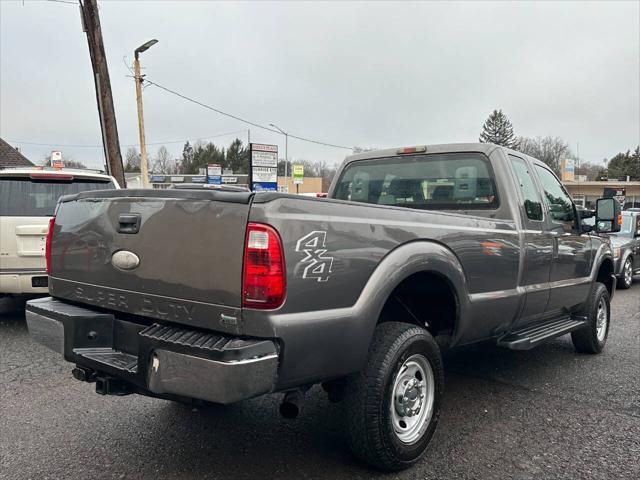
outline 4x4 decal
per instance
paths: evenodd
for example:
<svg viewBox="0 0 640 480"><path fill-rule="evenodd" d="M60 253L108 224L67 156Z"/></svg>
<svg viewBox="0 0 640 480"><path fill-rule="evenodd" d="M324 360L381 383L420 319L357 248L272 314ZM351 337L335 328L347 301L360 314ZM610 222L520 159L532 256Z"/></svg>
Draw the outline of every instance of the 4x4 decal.
<svg viewBox="0 0 640 480"><path fill-rule="evenodd" d="M313 231L298 240L296 246L296 252L304 253L305 257L300 262L300 264L308 264L304 267L302 278L308 278L315 279L319 282L326 282L329 278L334 258L324 254L328 251L325 247L326 231Z"/></svg>

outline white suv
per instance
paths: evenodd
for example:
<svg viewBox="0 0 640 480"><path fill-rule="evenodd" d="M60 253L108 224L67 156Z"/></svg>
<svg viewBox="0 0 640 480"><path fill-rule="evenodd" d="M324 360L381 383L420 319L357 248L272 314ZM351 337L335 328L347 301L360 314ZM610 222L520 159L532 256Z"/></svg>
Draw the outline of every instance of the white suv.
<svg viewBox="0 0 640 480"><path fill-rule="evenodd" d="M53 169L44 167L0 169L0 296L9 295L46 293L48 289L48 279L45 269L45 242L48 229L49 218L53 216L57 201L60 196L87 190L98 190L120 188L114 178L96 171L73 169Z"/></svg>

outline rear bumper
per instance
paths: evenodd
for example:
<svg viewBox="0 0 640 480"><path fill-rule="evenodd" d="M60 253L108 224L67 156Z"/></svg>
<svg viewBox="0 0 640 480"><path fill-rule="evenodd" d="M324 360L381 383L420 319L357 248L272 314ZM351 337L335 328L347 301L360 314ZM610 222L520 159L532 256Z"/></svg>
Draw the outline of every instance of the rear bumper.
<svg viewBox="0 0 640 480"><path fill-rule="evenodd" d="M47 274L43 271L32 271L28 272L4 272L0 273L0 293L19 295L20 294L36 294L48 292L47 281Z"/></svg>
<svg viewBox="0 0 640 480"><path fill-rule="evenodd" d="M278 366L278 349L274 341L263 339L242 339L170 324L143 325L115 318L112 314L83 308L48 297L27 302L26 317L29 331L34 340L63 355L65 359L81 367L74 372L74 377L89 381L97 380L97 389L100 393L150 393L158 396L191 398L226 404L268 393L275 388ZM105 386L111 379L117 379L119 387L116 392L110 392Z"/></svg>

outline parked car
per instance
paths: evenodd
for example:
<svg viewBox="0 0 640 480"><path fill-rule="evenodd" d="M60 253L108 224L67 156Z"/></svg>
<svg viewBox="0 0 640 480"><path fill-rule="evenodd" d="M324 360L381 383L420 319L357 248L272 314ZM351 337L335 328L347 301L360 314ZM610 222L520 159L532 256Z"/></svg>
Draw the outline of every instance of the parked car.
<svg viewBox="0 0 640 480"><path fill-rule="evenodd" d="M526 350L569 332L577 352L596 354L604 349L610 326L610 301L615 291L614 258L607 232L618 231L619 203L613 199L598 199L594 227L582 227L577 209L559 180L543 162L502 147L483 143L423 146L367 152L349 157L343 162L325 199L269 192L229 192L218 190L144 190L85 192L61 198L48 238L49 298L29 301L26 316L31 336L74 363L73 377L94 384L98 393L120 395L136 393L179 401L200 400L226 404L273 392L284 392L280 412L288 418L297 415L306 389L320 382L331 400L344 402L348 440L356 456L382 469L395 470L410 466L420 458L434 434L444 399L444 373L440 351L486 341L508 349Z"/></svg>
<svg viewBox="0 0 640 480"><path fill-rule="evenodd" d="M47 292L48 279L45 269L45 242L50 218L53 216L56 204L60 196L87 190L98 190L119 188L114 178L94 171L70 169L56 169L30 167L0 169L0 295L42 294Z"/></svg>
<svg viewBox="0 0 640 480"><path fill-rule="evenodd" d="M622 223L620 231L613 234L611 239L613 247L615 263L615 273L618 279L618 287L624 289L630 288L633 282L633 276L640 274L640 208L639 211L626 210L622 212Z"/></svg>

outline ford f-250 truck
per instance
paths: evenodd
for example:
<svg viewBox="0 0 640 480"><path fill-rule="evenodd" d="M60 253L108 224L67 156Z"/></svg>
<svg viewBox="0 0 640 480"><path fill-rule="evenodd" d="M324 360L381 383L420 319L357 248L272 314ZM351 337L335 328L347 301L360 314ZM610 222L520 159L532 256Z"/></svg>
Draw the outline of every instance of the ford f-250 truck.
<svg viewBox="0 0 640 480"><path fill-rule="evenodd" d="M345 159L325 199L270 193L182 190L121 190L86 192L61 198L47 241L50 297L28 302L27 319L31 335L75 364L74 378L94 383L99 394L137 393L181 401L193 399L225 404L272 392L285 393L281 413L294 417L305 390L321 382L331 399L344 401L349 442L357 456L378 467L392 470L406 467L418 460L434 433L440 413L444 384L441 350L486 341L515 350L529 349L568 332L578 352L599 353L605 345L610 323L610 302L615 290L614 263L609 239L600 233L619 230L619 205L612 199L598 200L595 227L582 225L581 216L563 186L545 164L520 153L490 144L458 144L414 147L363 153Z"/></svg>

